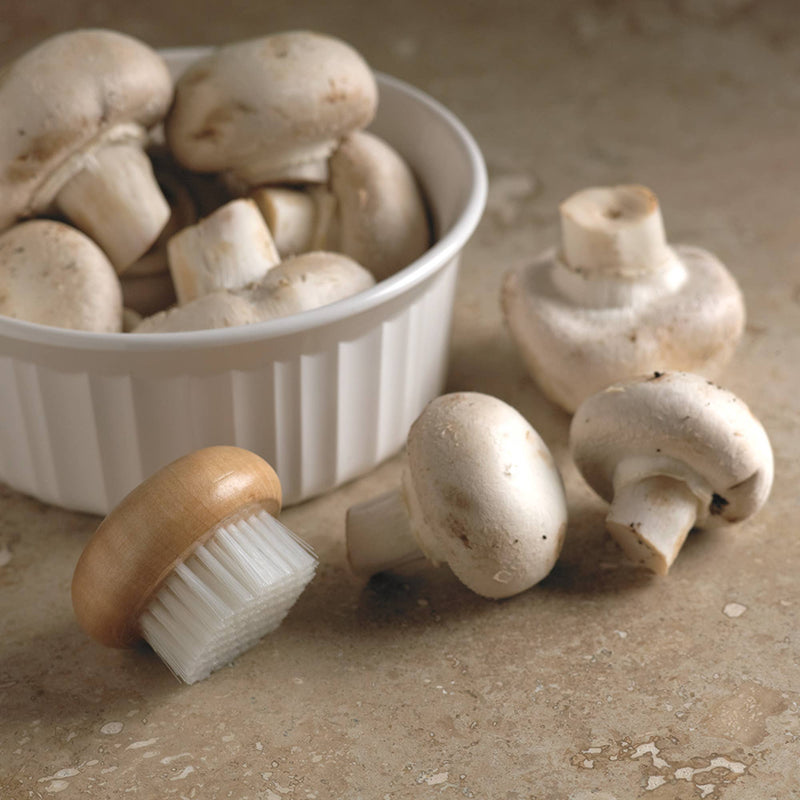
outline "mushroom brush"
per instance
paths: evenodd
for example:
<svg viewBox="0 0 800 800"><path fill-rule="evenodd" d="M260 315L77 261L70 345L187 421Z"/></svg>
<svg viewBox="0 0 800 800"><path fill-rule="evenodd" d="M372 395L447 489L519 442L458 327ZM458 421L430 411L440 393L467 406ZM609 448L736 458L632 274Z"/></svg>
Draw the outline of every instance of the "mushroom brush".
<svg viewBox="0 0 800 800"><path fill-rule="evenodd" d="M588 484L611 505L606 521L607 529L631 560L659 574L667 574L692 527L719 527L741 521L758 511L769 495L773 478L773 457L769 439L761 424L739 398L696 374L658 373L622 381L586 399L577 410L571 423L570 446L575 463Z"/></svg>
<svg viewBox="0 0 800 800"><path fill-rule="evenodd" d="M194 683L235 658L279 625L315 573L317 559L308 547L274 518L281 506L281 488L276 473L263 459L244 449L218 445L193 452L162 468L132 491L103 521L80 556L72 581L72 602L78 621L88 634L108 647L130 647L144 638L175 674L187 683Z"/></svg>
<svg viewBox="0 0 800 800"><path fill-rule="evenodd" d="M742 295L734 278L713 254L698 247L668 243L657 198L648 188L636 185L589 188L576 193L561 204L561 243L506 276L501 300L509 331L528 370L546 396L566 410L573 413L582 400L617 380L658 370L694 372L713 379L730 360L744 328L745 311Z"/></svg>
<svg viewBox="0 0 800 800"><path fill-rule="evenodd" d="M566 528L567 512L562 479L542 438L517 411L499 399L484 394L465 392L441 396L430 403L412 426L407 440L407 463L400 488L348 509L346 527L348 558L354 573L367 576L426 558L435 564L446 563L467 588L488 598L503 598L522 592L543 579L553 567L561 549Z"/></svg>

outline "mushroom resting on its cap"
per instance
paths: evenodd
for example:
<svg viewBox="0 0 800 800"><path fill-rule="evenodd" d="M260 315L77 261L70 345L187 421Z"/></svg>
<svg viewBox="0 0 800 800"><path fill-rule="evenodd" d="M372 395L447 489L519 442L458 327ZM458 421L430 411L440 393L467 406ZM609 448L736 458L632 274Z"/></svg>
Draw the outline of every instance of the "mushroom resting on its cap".
<svg viewBox="0 0 800 800"><path fill-rule="evenodd" d="M753 515L766 501L773 481L773 457L769 439L761 424L739 398L698 375L686 373L657 373L620 382L586 399L576 411L571 424L570 445L575 464L593 490L612 504L605 523L610 533L632 560L659 574L667 573L691 528L729 525Z"/></svg>
<svg viewBox="0 0 800 800"><path fill-rule="evenodd" d="M549 398L572 413L584 398L617 380L658 370L682 370L714 378L730 359L743 330L745 314L742 295L733 277L712 254L695 246L670 246L667 242L657 199L647 188L634 185L585 189L573 195L561 205L561 248L548 250L533 262L507 274L501 299L509 331L530 374Z"/></svg>
<svg viewBox="0 0 800 800"><path fill-rule="evenodd" d="M567 513L563 482L546 445L534 429L515 409L496 398L475 392L446 394L432 401L413 424L407 439L407 461L400 488L348 509L346 531L349 562L355 573L367 576L426 557L434 563L447 563L456 576L473 591L488 598L503 598L522 592L543 579L554 566L565 536Z"/></svg>
<svg viewBox="0 0 800 800"><path fill-rule="evenodd" d="M175 101L164 127L168 143L177 160L188 168L200 172L229 171L247 186L283 181L326 180L328 157L343 136L370 123L377 105L377 84L367 64L353 48L336 38L305 31L293 31L224 46L191 66L179 79L175 88Z"/></svg>
<svg viewBox="0 0 800 800"><path fill-rule="evenodd" d="M32 322L56 327L99 332L120 332L122 328L122 293L117 275L106 256L93 241L76 229L59 222L48 220L31 220L17 225L0 235L0 314Z"/></svg>
<svg viewBox="0 0 800 800"><path fill-rule="evenodd" d="M157 184L149 159L142 150L148 129L164 117L172 99L172 81L163 59L147 45L123 34L102 30L78 30L51 37L5 68L0 86L0 231L21 218L38 215L54 206L100 245L120 272L150 248L169 218L170 209Z"/></svg>

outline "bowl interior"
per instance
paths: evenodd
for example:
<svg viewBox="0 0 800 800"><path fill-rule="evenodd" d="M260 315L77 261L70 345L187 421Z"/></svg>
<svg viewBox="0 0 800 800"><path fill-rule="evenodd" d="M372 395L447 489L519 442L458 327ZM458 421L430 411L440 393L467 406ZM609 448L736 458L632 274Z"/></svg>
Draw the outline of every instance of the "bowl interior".
<svg viewBox="0 0 800 800"><path fill-rule="evenodd" d="M430 207L437 233L435 244L410 265L366 291L327 306L287 317L235 328L179 333L145 334L108 334L68 330L0 317L0 353L13 347L13 343L41 344L51 348L119 353L172 351L281 337L306 331L366 312L401 295L433 274L459 252L478 224L485 205L487 190L486 170L480 151L470 134L452 113L424 93L393 77L377 74L380 101L376 117L369 129L393 145L408 162L421 183ZM177 48L161 51L176 76L190 63L209 51L205 48Z"/></svg>

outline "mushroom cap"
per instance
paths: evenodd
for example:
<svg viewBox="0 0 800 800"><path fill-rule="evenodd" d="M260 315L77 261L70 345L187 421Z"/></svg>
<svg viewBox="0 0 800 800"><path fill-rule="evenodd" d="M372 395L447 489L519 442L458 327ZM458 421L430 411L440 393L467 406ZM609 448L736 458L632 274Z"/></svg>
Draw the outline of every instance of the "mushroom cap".
<svg viewBox="0 0 800 800"><path fill-rule="evenodd" d="M175 102L166 121L166 138L177 160L190 169L202 172L231 171L251 186L264 182L262 171L266 174L309 161L326 158L343 135L370 123L377 105L377 86L368 65L354 49L338 39L306 31L292 31L228 45L193 64L176 83Z"/></svg>
<svg viewBox="0 0 800 800"><path fill-rule="evenodd" d="M696 372L713 379L729 361L744 329L745 311L741 291L731 274L713 254L698 247L681 245L670 248L676 258L664 273L629 282L630 302L611 305L587 306L570 299L556 282L559 277L591 283L593 278L566 272L554 249L543 253L536 261L508 274L503 285L502 304L507 324L526 367L547 396L568 411L574 411L584 398L627 376L650 373L655 370Z"/></svg>
<svg viewBox="0 0 800 800"><path fill-rule="evenodd" d="M82 165L79 157L74 165L66 163L70 157L89 148L94 140L105 135L113 136L114 129L129 122L146 129L164 117L172 98L172 80L161 56L144 43L123 34L105 30L78 30L57 35L41 43L0 72L0 174L0 231L20 217L40 213L48 207L61 187Z"/></svg>
<svg viewBox="0 0 800 800"><path fill-rule="evenodd" d="M136 328L135 333L175 332L227 327L254 323L310 310L349 297L374 285L374 279L369 272L351 259L338 253L315 251L287 259L271 269L259 282L241 289L218 290L147 318Z"/></svg>
<svg viewBox="0 0 800 800"><path fill-rule="evenodd" d="M215 446L196 451L180 458L159 470L133 490L102 522L83 551L75 570L72 583L72 603L79 623L89 635L108 646L128 647L140 638L138 620L144 608L176 566L213 535L216 527L222 521L260 505L270 514L277 515L281 506L281 487L277 476L271 466L252 452L232 446Z"/></svg>
<svg viewBox="0 0 800 800"><path fill-rule="evenodd" d="M321 307L366 290L376 283L371 273L351 258L341 254L324 251L313 251L286 259L267 273L263 279L249 290L250 299L259 309L263 319L272 319Z"/></svg>
<svg viewBox="0 0 800 800"><path fill-rule="evenodd" d="M41 324L57 327L100 332L120 332L122 325L122 294L117 274L103 251L83 233L65 224L49 220L31 220L14 226L0 235L0 314Z"/></svg>
<svg viewBox="0 0 800 800"><path fill-rule="evenodd" d="M260 321L257 309L248 298L230 290L218 290L197 298L183 305L171 307L148 316L134 329L133 333L163 333L215 329L250 324Z"/></svg>
<svg viewBox="0 0 800 800"><path fill-rule="evenodd" d="M706 508L699 513L696 525L709 527L735 523L755 513L767 500L773 480L773 454L767 434L745 403L732 393L695 374L676 372L651 374L621 381L586 399L575 412L570 428L570 446L575 463L587 482L598 494L609 502L613 499L615 473L624 463L652 464L652 475L671 475L690 482L695 475L711 489Z"/></svg>
<svg viewBox="0 0 800 800"><path fill-rule="evenodd" d="M379 281L384 279L422 255L430 245L430 230L425 202L415 178L406 162L388 143L368 132L357 131L345 137L330 159L330 187L338 202L339 249L369 269Z"/></svg>
<svg viewBox="0 0 800 800"><path fill-rule="evenodd" d="M530 424L514 409L497 398L478 393L466 392L443 395L429 404L410 429L407 445L408 462L403 477L403 488L414 534L423 552L434 562L445 562L466 586L485 597L500 598L520 593L545 577L555 564L564 539L567 515L563 483L547 446Z"/></svg>

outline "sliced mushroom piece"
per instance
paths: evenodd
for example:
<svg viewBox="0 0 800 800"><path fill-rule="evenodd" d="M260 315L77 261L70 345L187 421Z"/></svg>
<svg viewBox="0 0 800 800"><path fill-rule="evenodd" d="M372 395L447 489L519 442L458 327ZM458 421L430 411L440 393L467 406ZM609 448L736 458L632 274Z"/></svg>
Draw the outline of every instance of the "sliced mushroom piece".
<svg viewBox="0 0 800 800"><path fill-rule="evenodd" d="M570 432L570 447L577 467L589 485L611 505L606 521L609 532L633 561L657 573L666 575L691 528L729 525L750 517L765 504L773 481L773 455L765 429L739 398L700 376L687 373L655 373L650 376L627 379L585 399L574 415Z"/></svg>
<svg viewBox="0 0 800 800"><path fill-rule="evenodd" d="M292 31L224 46L191 66L176 83L175 102L165 123L166 140L179 163L198 172L229 172L250 187L272 182L326 181L327 159L343 136L369 124L377 106L377 86L368 65L353 48L336 38L305 31Z"/></svg>
<svg viewBox="0 0 800 800"><path fill-rule="evenodd" d="M572 413L584 398L623 378L660 370L691 371L713 379L729 361L743 331L745 315L743 298L737 283L717 257L699 247L667 244L657 198L641 185L586 189L572 196L561 205L562 250L548 250L531 263L508 274L503 287L502 303L507 325L528 370L548 398Z"/></svg>
<svg viewBox="0 0 800 800"><path fill-rule="evenodd" d="M337 253L313 252L287 259L268 272L261 282L241 289L215 291L190 302L145 319L135 332L140 333L174 332L235 326L255 323L306 311L341 300L371 287L375 282L370 273L351 259Z"/></svg>
<svg viewBox="0 0 800 800"><path fill-rule="evenodd" d="M118 332L122 330L122 299L118 277L107 257L94 242L78 230L60 222L48 220L33 220L21 223L0 234L0 314L18 319L56 327L99 332Z"/></svg>
<svg viewBox="0 0 800 800"><path fill-rule="evenodd" d="M407 441L407 462L403 472L401 488L348 509L346 531L349 562L353 571L364 577L426 558L436 564L445 563L468 588L485 597L500 598L520 593L543 579L553 567L561 550L568 518L563 483L547 446L529 423L514 409L495 397L466 391L442 396L430 402L411 428Z"/></svg>
<svg viewBox="0 0 800 800"><path fill-rule="evenodd" d="M119 272L124 270L152 245L169 218L169 207L156 182L149 159L143 152L147 129L164 117L172 99L172 82L163 59L152 49L132 37L106 30L80 30L61 34L45 41L7 67L0 82L0 107L4 109L0 126L0 230L20 219L40 214L55 207L100 245Z"/></svg>
<svg viewBox="0 0 800 800"><path fill-rule="evenodd" d="M330 189L337 202L338 232L337 249L369 268L378 281L385 279L423 254L430 247L431 235L425 201L413 173L401 155L385 141L368 132L358 131L346 136L330 159Z"/></svg>
<svg viewBox="0 0 800 800"><path fill-rule="evenodd" d="M237 289L260 280L281 260L265 221L254 201L247 199L239 199L227 203L199 222L182 230L170 238L167 244L168 262L179 304L183 305L203 295L222 289Z"/></svg>

